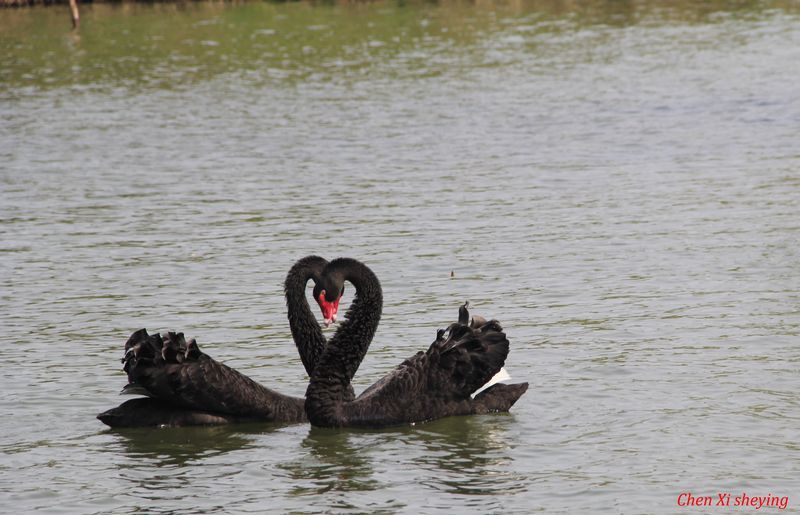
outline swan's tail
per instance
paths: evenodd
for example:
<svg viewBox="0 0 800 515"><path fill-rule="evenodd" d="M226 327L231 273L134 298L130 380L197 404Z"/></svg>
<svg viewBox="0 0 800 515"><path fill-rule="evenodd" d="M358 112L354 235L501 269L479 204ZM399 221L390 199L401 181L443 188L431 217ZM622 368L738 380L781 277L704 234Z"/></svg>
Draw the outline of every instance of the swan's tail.
<svg viewBox="0 0 800 515"><path fill-rule="evenodd" d="M504 367L496 374L485 384L477 390L471 394L471 398L475 398L478 394L492 386L503 381L506 381L511 379L510 375Z"/></svg>
<svg viewBox="0 0 800 515"><path fill-rule="evenodd" d="M506 384L498 383L484 390L475 397L473 402L476 414L508 411L515 403L528 389L528 382L515 384Z"/></svg>
<svg viewBox="0 0 800 515"><path fill-rule="evenodd" d="M182 333L148 334L146 330L142 329L133 334L126 343L123 364L131 386L126 387L125 392L142 393L142 389L160 402L177 408L194 412L210 413L229 419L249 419L269 421L299 421L304 420L303 399L282 395L259 384L243 374L217 361L200 351L195 340L186 340Z"/></svg>

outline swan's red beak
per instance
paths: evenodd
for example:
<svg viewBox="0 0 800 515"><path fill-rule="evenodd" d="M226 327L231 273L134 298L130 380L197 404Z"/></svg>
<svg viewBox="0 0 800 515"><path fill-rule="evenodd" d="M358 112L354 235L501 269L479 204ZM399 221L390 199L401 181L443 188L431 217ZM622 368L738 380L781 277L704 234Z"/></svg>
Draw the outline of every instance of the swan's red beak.
<svg viewBox="0 0 800 515"><path fill-rule="evenodd" d="M323 290L319 295L317 301L321 309L324 321L324 325L327 327L332 323L336 322L339 304L342 296L340 295L335 301L331 302L327 301L325 297L325 291Z"/></svg>

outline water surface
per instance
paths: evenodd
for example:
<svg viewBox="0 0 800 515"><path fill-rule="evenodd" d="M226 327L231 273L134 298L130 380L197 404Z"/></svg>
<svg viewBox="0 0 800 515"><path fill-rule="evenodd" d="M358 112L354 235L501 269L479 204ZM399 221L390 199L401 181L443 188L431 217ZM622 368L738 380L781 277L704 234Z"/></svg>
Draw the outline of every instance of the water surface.
<svg viewBox="0 0 800 515"><path fill-rule="evenodd" d="M679 493L790 496L790 510L800 502L799 391L800 277L800 11L790 2L524 2L324 4L302 3L84 5L80 33L71 33L65 7L0 10L0 267L1 511L122 512L535 512L687 512L676 504ZM127 335L137 328L185 330L212 356L285 393L302 395L307 381L289 336L282 293L283 276L295 260L310 253L354 256L371 265L383 283L385 302L381 328L355 379L359 391L434 339L436 329L455 319L458 305L469 298L475 312L501 320L512 344L509 372L532 387L509 414L452 419L382 431L316 430L303 425L108 431L93 415L121 402L119 358Z"/></svg>

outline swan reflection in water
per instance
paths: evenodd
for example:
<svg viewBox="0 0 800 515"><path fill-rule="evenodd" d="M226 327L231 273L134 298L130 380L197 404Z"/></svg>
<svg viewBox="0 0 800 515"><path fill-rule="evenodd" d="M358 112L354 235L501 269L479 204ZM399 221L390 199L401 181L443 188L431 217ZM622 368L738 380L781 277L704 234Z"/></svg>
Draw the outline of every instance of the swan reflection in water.
<svg viewBox="0 0 800 515"><path fill-rule="evenodd" d="M385 432L379 431L339 430L311 427L306 437L300 444L299 459L277 465L286 471L295 484L291 491L291 495L300 496L321 494L332 491L343 492L378 490L384 486L374 476L374 469L366 452L369 447L385 438Z"/></svg>
<svg viewBox="0 0 800 515"><path fill-rule="evenodd" d="M517 422L512 415L499 414L445 418L418 427L418 431L412 436L413 440L424 447L414 465L431 472L423 483L427 486L440 491L457 494L499 496L525 491L527 478L521 475L508 472L516 469L511 464L515 458L513 448L509 446L509 434L518 430L513 427Z"/></svg>
<svg viewBox="0 0 800 515"><path fill-rule="evenodd" d="M525 479L507 473L514 468L509 465L514 459L507 437L510 427L516 423L513 416L482 415L450 417L423 424L382 429L332 429L311 427L301 445L301 452L299 458L277 465L288 472L295 485L291 492L296 496L314 496L330 492L351 493L361 491L385 490L397 482L407 480L421 484L423 490L433 490L465 495L494 496L517 493L524 490ZM386 499L389 505L382 504L383 509L401 508L405 505L399 500ZM341 501L350 504L359 501L353 496L342 495ZM351 504L350 508L365 508Z"/></svg>
<svg viewBox="0 0 800 515"><path fill-rule="evenodd" d="M155 431L149 428L108 429L104 432L113 436L124 454L133 460L128 465L124 460L119 463L120 468L140 466L143 461L148 461L159 466L182 466L201 460L237 451L259 447L258 436L275 432L285 426L276 424L239 424L235 426L228 425L218 426L198 426L178 428L163 428ZM118 446L110 445L108 451L116 454L121 450Z"/></svg>

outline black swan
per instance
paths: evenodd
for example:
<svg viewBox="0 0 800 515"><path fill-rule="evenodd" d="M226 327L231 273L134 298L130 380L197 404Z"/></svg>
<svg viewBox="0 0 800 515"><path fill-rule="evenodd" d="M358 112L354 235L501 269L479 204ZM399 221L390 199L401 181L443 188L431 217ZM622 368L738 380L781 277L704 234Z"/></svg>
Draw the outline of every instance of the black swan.
<svg viewBox="0 0 800 515"><path fill-rule="evenodd" d="M130 383L123 389L123 393L141 393L149 396L130 400L117 407L97 415L98 419L112 427L207 425L254 421L264 421L294 423L306 421L303 398L284 395L261 385L244 375L201 352L194 340L186 341L182 333L168 333L163 337L157 334L149 335L144 328L133 333L125 345L124 368ZM318 256L308 256L295 263L287 275L284 286L291 332L306 371L310 376L326 345L326 340L306 300L305 289L310 278L317 284L328 261ZM326 325L336 318L339 299L325 305ZM352 387L344 391L344 397L353 400Z"/></svg>
<svg viewBox="0 0 800 515"><path fill-rule="evenodd" d="M474 397L470 396L500 371L509 351L509 343L499 324L493 319L476 328L460 322L452 324L446 332L438 331L436 339L425 353L421 351L403 362L399 367L369 388L355 400L348 400L347 394L352 378L365 355L379 323L382 307L382 290L376 275L363 263L349 258L340 258L330 262L314 287L314 295L323 310L338 303L346 280L355 286L356 293L344 321L325 347L314 368L306 394L305 409L309 420L314 426L333 427L357 426L364 427L379 427L420 422L448 416L507 411L528 388L528 384L495 384ZM460 312L459 321L468 319L468 315Z"/></svg>

